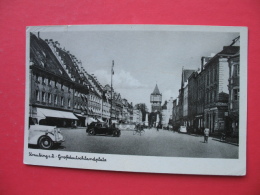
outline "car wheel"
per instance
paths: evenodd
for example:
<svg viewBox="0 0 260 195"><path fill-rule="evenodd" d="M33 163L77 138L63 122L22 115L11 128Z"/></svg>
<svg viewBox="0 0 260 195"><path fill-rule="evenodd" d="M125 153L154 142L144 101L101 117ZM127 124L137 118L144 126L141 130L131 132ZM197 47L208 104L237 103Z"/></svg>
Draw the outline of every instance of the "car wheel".
<svg viewBox="0 0 260 195"><path fill-rule="evenodd" d="M90 134L88 135L95 135L95 130L94 129L90 129L88 133Z"/></svg>
<svg viewBox="0 0 260 195"><path fill-rule="evenodd" d="M114 130L113 132L113 136L116 137L118 136L118 131Z"/></svg>
<svg viewBox="0 0 260 195"><path fill-rule="evenodd" d="M47 136L43 136L39 139L38 144L41 149L51 149L53 146L53 141Z"/></svg>

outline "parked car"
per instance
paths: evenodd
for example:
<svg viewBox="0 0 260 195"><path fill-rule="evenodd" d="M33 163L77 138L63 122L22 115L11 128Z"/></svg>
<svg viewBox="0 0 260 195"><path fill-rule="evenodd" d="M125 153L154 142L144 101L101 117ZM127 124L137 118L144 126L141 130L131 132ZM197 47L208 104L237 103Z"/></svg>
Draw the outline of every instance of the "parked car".
<svg viewBox="0 0 260 195"><path fill-rule="evenodd" d="M121 133L120 129L117 128L115 124L113 124L110 126L107 125L109 124L102 122L93 122L89 125L88 126L86 130L86 133L88 133L88 135L94 135L98 134L111 135L115 137L119 137L121 134Z"/></svg>
<svg viewBox="0 0 260 195"><path fill-rule="evenodd" d="M181 133L187 133L187 129L186 126L180 126L178 132Z"/></svg>
<svg viewBox="0 0 260 195"><path fill-rule="evenodd" d="M35 125L30 125L29 132L29 138L28 143L30 144L37 145L42 149L51 149L56 145L61 145L61 143L65 141L65 140L62 134L61 133L60 129L59 129L54 126Z"/></svg>

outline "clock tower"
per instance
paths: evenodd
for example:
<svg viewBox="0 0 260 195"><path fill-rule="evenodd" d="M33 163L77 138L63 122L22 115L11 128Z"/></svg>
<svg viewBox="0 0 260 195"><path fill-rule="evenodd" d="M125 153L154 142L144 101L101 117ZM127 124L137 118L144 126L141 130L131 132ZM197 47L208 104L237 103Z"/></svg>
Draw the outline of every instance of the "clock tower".
<svg viewBox="0 0 260 195"><path fill-rule="evenodd" d="M150 96L151 108L151 112L161 111L161 110L162 94L160 92L158 88L157 83L155 87L155 88L153 92L153 94L152 92Z"/></svg>

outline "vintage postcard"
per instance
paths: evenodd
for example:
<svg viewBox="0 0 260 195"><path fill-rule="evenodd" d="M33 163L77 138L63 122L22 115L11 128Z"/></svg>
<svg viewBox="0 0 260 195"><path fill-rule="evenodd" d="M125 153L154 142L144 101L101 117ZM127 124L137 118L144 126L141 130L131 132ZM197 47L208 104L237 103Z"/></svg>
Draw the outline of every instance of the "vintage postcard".
<svg viewBox="0 0 260 195"><path fill-rule="evenodd" d="M247 27L241 27L152 25L88 25L70 26L43 26L27 27L26 34L26 93L24 147L24 164L102 170L136 172L242 176L246 174L247 86Z"/></svg>

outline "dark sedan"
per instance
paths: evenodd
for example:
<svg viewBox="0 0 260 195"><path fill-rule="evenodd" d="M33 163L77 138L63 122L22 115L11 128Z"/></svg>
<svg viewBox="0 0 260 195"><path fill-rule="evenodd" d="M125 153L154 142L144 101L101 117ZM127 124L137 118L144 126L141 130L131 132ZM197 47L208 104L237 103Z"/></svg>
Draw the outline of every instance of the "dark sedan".
<svg viewBox="0 0 260 195"><path fill-rule="evenodd" d="M107 123L97 122L92 122L87 128L86 133L88 133L88 135L98 135L96 134L105 135L111 135L115 137L119 137L121 135L121 131L117 128L114 126L116 125L108 126Z"/></svg>

